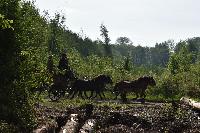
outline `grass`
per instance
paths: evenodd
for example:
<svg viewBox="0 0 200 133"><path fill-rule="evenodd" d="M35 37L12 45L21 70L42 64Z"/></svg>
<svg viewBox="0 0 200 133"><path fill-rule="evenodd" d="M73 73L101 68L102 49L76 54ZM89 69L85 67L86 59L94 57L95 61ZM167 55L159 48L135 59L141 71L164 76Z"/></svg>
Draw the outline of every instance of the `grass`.
<svg viewBox="0 0 200 133"><path fill-rule="evenodd" d="M63 109L67 107L77 107L81 106L85 104L90 104L93 102L90 100L84 100L79 98L71 99L73 100L62 98L61 99L55 102L50 101L50 99L44 99L40 102L44 105L50 107L54 107L59 109Z"/></svg>
<svg viewBox="0 0 200 133"><path fill-rule="evenodd" d="M104 92L106 97L106 101L99 102L97 99L100 99L99 97L96 99L92 100L84 99L80 99L82 98L77 97L73 99L62 98L56 102L52 102L48 97L47 93L40 96L39 101L44 105L50 107L61 109L65 109L67 107L79 107L86 104L92 104L99 107L102 106L109 106L111 108L125 108L133 106L142 106L139 104L135 104L127 103L129 104L124 104L117 102L113 101L115 97L115 96L111 91L107 91L105 92ZM170 99L166 99L161 95L156 96L148 95L148 93L145 99L148 101L155 102L169 102L172 100ZM131 93L127 95L127 99L132 99L136 97L134 93ZM179 100L179 98L177 97L173 99L175 100ZM122 97L118 96L118 100L121 100L121 98Z"/></svg>
<svg viewBox="0 0 200 133"><path fill-rule="evenodd" d="M17 133L19 129L17 129L14 125L6 123L6 122L0 120L0 132L4 133L2 132L7 133Z"/></svg>
<svg viewBox="0 0 200 133"><path fill-rule="evenodd" d="M47 94L44 94L40 96L39 101L41 103L46 106L60 109L65 109L67 107L78 107L82 106L86 104L92 104L96 106L101 107L107 106L114 109L117 108L125 108L133 106L139 106L142 104L127 104L111 101L115 98L114 97L113 95L112 97L110 92L106 93L105 93L107 101L106 99L105 103L103 100L103 102L99 102L99 96L98 99L90 100L86 99L82 99L78 97L77 97L73 99L62 98L55 102L52 102L47 96ZM118 97L119 102L120 101L120 97ZM107 96L111 96L111 98L109 97ZM109 98L110 100L110 101L108 100Z"/></svg>

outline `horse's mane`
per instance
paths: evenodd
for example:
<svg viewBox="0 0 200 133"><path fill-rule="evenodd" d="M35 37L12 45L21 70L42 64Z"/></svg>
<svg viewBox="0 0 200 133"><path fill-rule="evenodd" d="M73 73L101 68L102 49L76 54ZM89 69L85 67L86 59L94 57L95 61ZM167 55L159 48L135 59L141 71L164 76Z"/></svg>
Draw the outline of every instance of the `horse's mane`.
<svg viewBox="0 0 200 133"><path fill-rule="evenodd" d="M146 79L150 79L154 77L151 76L144 76L140 77L136 80L140 80L143 79L141 80Z"/></svg>
<svg viewBox="0 0 200 133"><path fill-rule="evenodd" d="M109 78L109 76L107 75L102 74L100 75L99 75L92 79L93 80L97 80L103 78Z"/></svg>

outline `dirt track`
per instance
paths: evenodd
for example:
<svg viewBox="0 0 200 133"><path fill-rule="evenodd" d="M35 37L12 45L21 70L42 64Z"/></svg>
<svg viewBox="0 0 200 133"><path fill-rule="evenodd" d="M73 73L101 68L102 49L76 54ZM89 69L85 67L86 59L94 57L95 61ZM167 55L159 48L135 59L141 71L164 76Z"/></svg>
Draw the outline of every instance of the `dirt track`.
<svg viewBox="0 0 200 133"><path fill-rule="evenodd" d="M142 132L178 132L176 133L185 132L200 132L200 119L197 113L195 113L186 106L176 104L172 106L171 104L167 103L160 103L146 102L145 104L141 104L138 102L129 102L129 104L121 104L120 101L111 100L107 101L99 101L98 99L99 106L96 102L95 105L89 104L85 104L81 106L77 107L66 106L66 109L58 109L46 107L41 104L37 105L37 114L39 122L38 128L45 127L47 131L54 130L57 132L59 132L65 128L69 129L70 121L75 123L74 130L73 132L87 132L92 131L102 133L119 133ZM108 106L113 103L117 103L118 106ZM72 118L72 114L76 114L76 118ZM109 103L110 104L100 105L102 103ZM70 130L65 130L65 131L70 132Z"/></svg>

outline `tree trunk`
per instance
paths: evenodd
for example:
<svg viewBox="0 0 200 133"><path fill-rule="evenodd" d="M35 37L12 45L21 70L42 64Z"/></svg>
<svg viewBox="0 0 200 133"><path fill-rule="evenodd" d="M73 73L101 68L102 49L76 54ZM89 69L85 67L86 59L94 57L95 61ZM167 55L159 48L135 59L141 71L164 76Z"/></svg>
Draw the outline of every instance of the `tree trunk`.
<svg viewBox="0 0 200 133"><path fill-rule="evenodd" d="M200 110L200 102L197 102L191 99L184 97L183 96L180 100L181 103L189 106L193 108L193 109Z"/></svg>

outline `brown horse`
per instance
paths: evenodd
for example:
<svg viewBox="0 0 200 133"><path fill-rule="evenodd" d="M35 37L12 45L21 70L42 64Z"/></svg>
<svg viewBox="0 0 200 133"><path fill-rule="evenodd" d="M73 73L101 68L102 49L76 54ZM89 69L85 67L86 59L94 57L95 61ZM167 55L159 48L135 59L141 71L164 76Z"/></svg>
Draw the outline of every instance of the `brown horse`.
<svg viewBox="0 0 200 133"><path fill-rule="evenodd" d="M126 98L126 93L130 92L134 92L136 95L136 100L139 97L144 98L146 97L145 92L145 91L149 85L152 86L156 85L156 83L154 79L152 78L154 77L150 77L144 76L146 77L141 77L136 80L132 81L121 81L115 84L114 90L113 91L116 95L115 99L117 99L117 96L120 94L122 98Z"/></svg>

